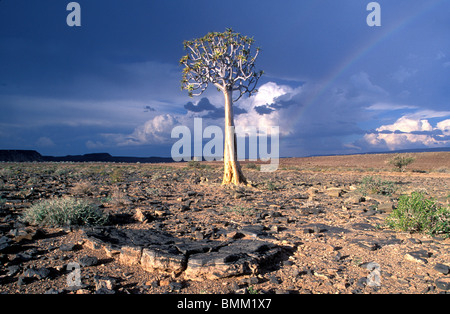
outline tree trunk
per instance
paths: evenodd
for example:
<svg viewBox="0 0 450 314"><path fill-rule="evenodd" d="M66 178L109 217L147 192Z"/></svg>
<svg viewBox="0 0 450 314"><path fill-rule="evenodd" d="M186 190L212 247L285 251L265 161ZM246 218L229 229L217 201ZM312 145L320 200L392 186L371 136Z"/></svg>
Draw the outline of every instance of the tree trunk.
<svg viewBox="0 0 450 314"><path fill-rule="evenodd" d="M224 175L222 184L246 184L247 182L241 170L241 168L237 158L237 149L233 112L232 89L224 89L225 103L225 129L224 152Z"/></svg>

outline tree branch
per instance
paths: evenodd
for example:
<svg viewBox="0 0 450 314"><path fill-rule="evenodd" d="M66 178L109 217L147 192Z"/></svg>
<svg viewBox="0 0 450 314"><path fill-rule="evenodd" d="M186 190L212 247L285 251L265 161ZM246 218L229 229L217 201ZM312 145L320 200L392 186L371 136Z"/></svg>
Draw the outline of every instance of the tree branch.
<svg viewBox="0 0 450 314"><path fill-rule="evenodd" d="M223 33L209 33L203 37L192 41L184 41L184 47L189 53L180 60L180 64L184 65L182 84L182 89L188 90L190 96L199 95L204 92L211 82L219 89L223 91L228 88L240 92L236 101L246 94L250 96L254 93L256 85L263 72L254 72L255 61L259 54L260 50L258 47L252 57L251 46L255 40L228 30ZM199 90L199 93L192 93Z"/></svg>

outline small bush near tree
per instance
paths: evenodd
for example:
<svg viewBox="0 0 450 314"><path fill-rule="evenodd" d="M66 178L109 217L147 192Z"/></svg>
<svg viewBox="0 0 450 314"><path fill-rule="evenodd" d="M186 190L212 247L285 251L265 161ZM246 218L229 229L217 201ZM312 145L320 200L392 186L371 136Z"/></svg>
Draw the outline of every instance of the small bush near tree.
<svg viewBox="0 0 450 314"><path fill-rule="evenodd" d="M40 201L29 208L24 212L23 220L31 224L47 226L59 226L82 225L102 225L106 223L108 219L108 215L102 211L95 205L83 199L78 199L71 197L65 197L67 198L53 199Z"/></svg>
<svg viewBox="0 0 450 314"><path fill-rule="evenodd" d="M393 194L398 190L398 186L394 182L381 180L380 178L375 178L371 176L367 176L362 179L362 181L359 186L358 190L365 196L368 194L372 194L387 195L389 196Z"/></svg>
<svg viewBox="0 0 450 314"><path fill-rule="evenodd" d="M434 236L438 235L446 238L450 237L450 208L441 205L433 199L427 199L423 193L418 192L414 192L409 196L405 195L400 197L397 208L393 210L386 220L388 227L402 231L413 232L424 232L430 235Z"/></svg>
<svg viewBox="0 0 450 314"><path fill-rule="evenodd" d="M396 155L389 160L388 159L388 163L393 166L398 170L402 172L404 172L406 167L415 161L415 157L413 157L406 155Z"/></svg>

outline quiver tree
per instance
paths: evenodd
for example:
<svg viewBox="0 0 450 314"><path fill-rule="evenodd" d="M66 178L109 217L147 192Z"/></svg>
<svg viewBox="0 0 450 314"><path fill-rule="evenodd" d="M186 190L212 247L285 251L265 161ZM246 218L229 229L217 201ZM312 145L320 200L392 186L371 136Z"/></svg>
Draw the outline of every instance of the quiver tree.
<svg viewBox="0 0 450 314"><path fill-rule="evenodd" d="M180 62L184 67L182 81L182 88L188 91L190 97L201 95L207 88L209 84L213 84L218 90L223 92L225 100L225 129L224 152L224 175L222 184L238 184L246 182L237 158L236 137L234 130L233 104L246 94L250 96L257 92L256 85L264 71L255 71L255 61L259 53L259 47L252 51L254 39L234 32L231 28L222 33L212 32L201 38L184 42L184 47L189 53L181 58Z"/></svg>

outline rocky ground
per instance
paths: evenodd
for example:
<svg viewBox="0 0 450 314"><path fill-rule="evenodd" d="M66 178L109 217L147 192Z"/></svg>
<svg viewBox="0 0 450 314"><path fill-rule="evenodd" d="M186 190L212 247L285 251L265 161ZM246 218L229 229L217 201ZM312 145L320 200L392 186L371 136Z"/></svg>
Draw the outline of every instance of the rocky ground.
<svg viewBox="0 0 450 314"><path fill-rule="evenodd" d="M372 163L356 159L315 159L290 159L283 162L277 172L262 173L252 164L243 164L244 173L251 182L249 186L225 187L220 185L222 172L220 164L209 163L166 164L56 163L0 163L0 293L140 293L145 294L178 293L349 293L359 294L380 293L445 293L450 291L450 240L417 233L406 233L387 229L385 219L396 205L399 195L419 190L448 207L450 195L450 153L420 155L417 169L412 164L405 173L391 171L387 165L373 160L387 157L372 156ZM88 199L110 215L108 225L95 227L54 227L29 225L20 219L26 210L42 200L65 197ZM368 191L362 182L370 176L386 183L392 193Z"/></svg>

